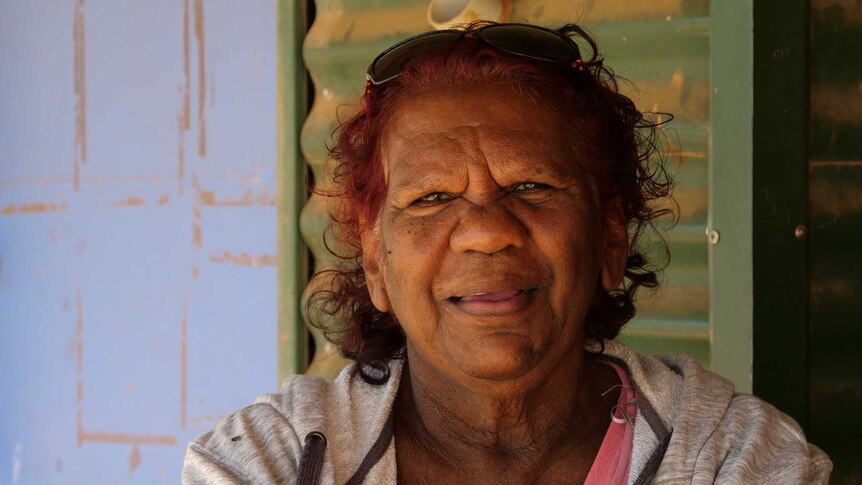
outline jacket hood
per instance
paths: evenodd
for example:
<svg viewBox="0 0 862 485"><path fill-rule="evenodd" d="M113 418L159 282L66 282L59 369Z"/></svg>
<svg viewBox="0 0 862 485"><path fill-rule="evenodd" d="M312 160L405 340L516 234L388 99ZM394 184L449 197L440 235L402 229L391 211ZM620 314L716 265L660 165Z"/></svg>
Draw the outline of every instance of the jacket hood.
<svg viewBox="0 0 862 485"><path fill-rule="evenodd" d="M703 445L718 427L734 397L734 386L730 381L703 369L697 361L685 355L645 356L616 341L608 341L605 345L605 355L627 369L637 392L638 416L635 426L632 460L630 470L630 483L640 483L655 473L660 463L671 458L680 465L680 469L694 470L694 464Z"/></svg>

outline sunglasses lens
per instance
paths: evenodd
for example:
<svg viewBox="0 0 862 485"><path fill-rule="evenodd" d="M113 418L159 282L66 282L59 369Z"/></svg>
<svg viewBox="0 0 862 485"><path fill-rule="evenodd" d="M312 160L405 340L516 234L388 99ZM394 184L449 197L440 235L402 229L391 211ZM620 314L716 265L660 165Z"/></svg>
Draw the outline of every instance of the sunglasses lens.
<svg viewBox="0 0 862 485"><path fill-rule="evenodd" d="M499 49L514 54L542 60L549 60L564 63L568 63L580 57L579 51L575 43L565 39L558 34L540 28L521 25L497 25L480 30L480 35L483 40Z"/></svg>
<svg viewBox="0 0 862 485"><path fill-rule="evenodd" d="M375 84L381 84L395 77L400 73L402 65L406 60L418 55L432 52L462 36L461 32L439 31L408 40L401 44L397 44L382 54L372 63L367 72L369 79Z"/></svg>
<svg viewBox="0 0 862 485"><path fill-rule="evenodd" d="M558 62L568 64L581 57L577 44L555 32L534 26L511 24L497 24L474 31L475 35L496 48L509 53L541 60ZM382 84L398 76L405 62L414 57L433 52L465 35L462 30L431 32L407 39L385 51L372 62L366 73L368 79L375 85Z"/></svg>

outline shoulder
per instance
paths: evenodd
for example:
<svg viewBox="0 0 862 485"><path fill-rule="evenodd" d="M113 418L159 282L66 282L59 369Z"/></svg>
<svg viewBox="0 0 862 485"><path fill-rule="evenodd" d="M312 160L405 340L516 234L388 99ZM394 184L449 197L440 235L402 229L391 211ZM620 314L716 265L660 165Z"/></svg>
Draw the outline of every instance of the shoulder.
<svg viewBox="0 0 862 485"><path fill-rule="evenodd" d="M763 400L749 394L737 393L730 381L705 369L694 359L685 355L643 356L618 343L609 346L609 354L625 361L642 396L655 411L670 433L669 443L659 470L659 477L697 483L796 483L827 483L832 463L823 452L808 443L802 430L794 420Z"/></svg>
<svg viewBox="0 0 862 485"><path fill-rule="evenodd" d="M259 396L253 404L231 414L221 420L212 431L204 434L188 445L183 472L183 483L291 483L296 475L305 437L312 432L323 434L328 442L322 476L337 481L344 475L352 472L366 443L373 443L386 421L400 378L401 362L392 362L389 367L391 376L386 384L376 386L365 383L357 374L353 365L347 366L331 384L320 377L296 375L285 380L280 393Z"/></svg>
<svg viewBox="0 0 862 485"><path fill-rule="evenodd" d="M718 481L725 482L742 479L758 479L762 483L827 483L832 467L831 461L820 449L808 443L803 431L794 420L770 404L752 395L740 393L734 395L722 418L719 427L706 444L702 453L704 457L721 457L721 466L716 477Z"/></svg>
<svg viewBox="0 0 862 485"><path fill-rule="evenodd" d="M184 463L183 480L187 483L210 483L214 481L225 481L229 483L282 483L295 474L295 465L300 455L304 430L321 426L324 421L324 404L330 391L329 386L323 379L305 376L292 376L286 380L282 393L261 396L251 405L237 411L220 420L213 430L204 434L188 445Z"/></svg>
<svg viewBox="0 0 862 485"><path fill-rule="evenodd" d="M734 386L730 381L703 368L698 361L689 356L680 354L651 356L641 354L618 342L612 341L606 344L607 355L620 361L626 366L637 389L639 396L655 413L666 428L673 429L675 434L679 433L687 418L695 417L702 426L705 419L716 425L721 416L720 412L728 406L734 395Z"/></svg>

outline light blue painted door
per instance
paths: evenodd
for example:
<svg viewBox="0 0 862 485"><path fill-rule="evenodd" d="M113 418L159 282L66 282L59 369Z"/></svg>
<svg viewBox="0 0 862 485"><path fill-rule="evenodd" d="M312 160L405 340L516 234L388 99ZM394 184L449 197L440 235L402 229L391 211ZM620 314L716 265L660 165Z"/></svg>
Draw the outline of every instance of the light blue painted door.
<svg viewBox="0 0 862 485"><path fill-rule="evenodd" d="M4 1L0 1L0 356L0 483L177 483L186 443L211 427L222 416L277 388L276 106L276 0L225 2L194 0L118 2L112 0Z"/></svg>

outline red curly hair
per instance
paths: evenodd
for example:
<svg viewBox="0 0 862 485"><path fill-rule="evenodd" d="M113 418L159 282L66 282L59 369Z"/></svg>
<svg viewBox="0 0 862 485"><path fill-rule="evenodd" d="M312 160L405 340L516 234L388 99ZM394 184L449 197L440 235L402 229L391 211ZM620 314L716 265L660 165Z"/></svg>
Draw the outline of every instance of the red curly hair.
<svg viewBox="0 0 862 485"><path fill-rule="evenodd" d="M583 61L584 69L510 54L473 38L462 38L437 51L412 58L403 65L398 77L384 84L369 87L353 113L340 123L330 157L338 163L334 171L340 208L333 220L340 232L340 242L350 248L351 254L338 256L351 261L343 267L316 275L331 278L329 289L316 291L307 302L312 323L322 328L330 340L339 345L343 354L363 365L373 365L404 356L405 337L394 314L379 312L372 303L361 266L361 235L374 226L387 191L379 147L386 128L399 103L416 91L432 89L445 96L445 89L464 84L487 83L517 86L520 93L534 98L556 114L569 131L573 153L585 167L601 207L596 219L605 225L609 211L617 211L627 224L629 243L624 285L619 289L607 291L598 283L585 326L585 338L603 347L603 340L616 338L622 326L635 315L634 297L639 287L658 287L657 275L664 266L651 263L639 248L644 231L655 228L655 220L674 211L655 202L669 197L673 183L664 168L664 161L656 142L658 124L639 111L631 99L620 93L617 78L602 62L594 39L578 25L569 24L556 31L591 48L592 57ZM322 316L338 316L347 326L326 329ZM467 26L468 30L490 24L483 22Z"/></svg>

